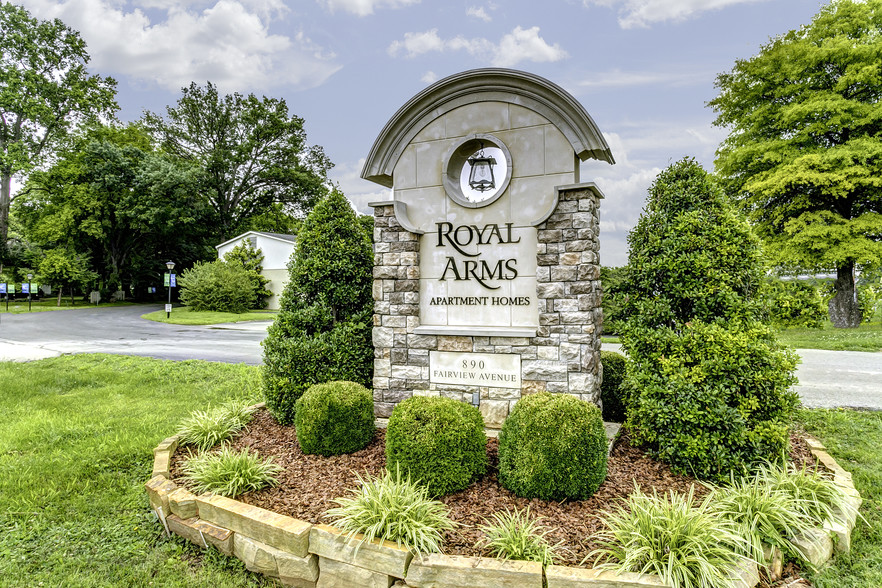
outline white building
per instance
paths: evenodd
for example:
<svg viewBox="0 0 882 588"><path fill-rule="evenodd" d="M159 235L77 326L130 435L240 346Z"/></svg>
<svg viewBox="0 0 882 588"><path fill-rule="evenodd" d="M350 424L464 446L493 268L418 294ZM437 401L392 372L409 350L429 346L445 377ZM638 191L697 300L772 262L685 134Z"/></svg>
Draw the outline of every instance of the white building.
<svg viewBox="0 0 882 588"><path fill-rule="evenodd" d="M284 234L254 231L249 231L216 246L219 259L223 259L227 253L247 240L255 248L260 250L264 257L262 275L270 280L266 287L274 293L268 300L268 309L279 309L280 296L288 280L287 265L295 249L296 235Z"/></svg>

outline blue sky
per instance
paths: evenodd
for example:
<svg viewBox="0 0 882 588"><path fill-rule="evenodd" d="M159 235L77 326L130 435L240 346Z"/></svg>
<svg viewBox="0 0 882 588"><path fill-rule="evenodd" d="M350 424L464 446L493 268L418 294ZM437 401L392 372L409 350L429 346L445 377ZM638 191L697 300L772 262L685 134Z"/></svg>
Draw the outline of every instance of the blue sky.
<svg viewBox="0 0 882 588"><path fill-rule="evenodd" d="M492 66L520 69L548 78L579 98L604 134L617 160L616 166L594 161L583 163L582 180L596 182L607 197L601 207L601 260L604 265L621 265L627 261L626 234L638 220L650 182L665 165L688 155L712 169L714 152L726 132L711 125L714 115L704 104L715 96L715 75L731 69L737 59L751 58L770 38L809 22L824 2L817 0L463 0L22 0L22 4L38 18L59 18L82 33L92 57L91 70L118 79L121 120L135 120L146 110L161 112L178 98L181 87L210 80L224 90L285 98L291 112L305 118L309 142L322 146L336 166L331 175L360 211L369 212L366 202L389 198L389 192L358 178L362 162L383 125L404 102L432 82L459 71Z"/></svg>

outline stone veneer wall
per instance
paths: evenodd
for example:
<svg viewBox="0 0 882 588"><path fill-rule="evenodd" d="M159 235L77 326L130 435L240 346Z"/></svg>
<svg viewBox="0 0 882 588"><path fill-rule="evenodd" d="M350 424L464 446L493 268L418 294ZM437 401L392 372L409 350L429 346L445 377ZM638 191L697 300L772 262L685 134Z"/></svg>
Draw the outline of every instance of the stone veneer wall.
<svg viewBox="0 0 882 588"><path fill-rule="evenodd" d="M558 204L553 214L538 226L537 277L539 328L535 337L419 335L413 332L419 325L419 236L404 229L395 218L392 203L374 206L375 221L374 246L375 260L373 289L375 362L373 383L376 416L387 418L396 404L413 395L442 395L470 402L474 389L466 386L431 384L429 380L429 350L517 354L521 356L522 388L480 388L480 408L487 427L499 428L513 405L522 395L545 390L556 393L569 393L599 405L602 370L600 363L600 327L602 323L599 242L598 196L589 188L578 185L560 189Z"/></svg>
<svg viewBox="0 0 882 588"><path fill-rule="evenodd" d="M243 561L249 570L279 579L283 585L301 588L390 588L646 588L666 586L658 576L551 565L544 568L537 562L512 561L489 558L429 554L416 557L407 550L387 541L361 542L361 535L351 539L341 530L325 525L316 525L217 495L208 494L196 495L171 481L170 464L178 443L178 436L163 440L154 450L153 476L145 485L150 505L168 534L173 533L207 549L211 546ZM820 529L813 529L795 542L812 565L819 566L832 556L834 549L840 553L849 552L851 535L862 500L852 483L851 474L840 467L819 442L810 440L813 455L833 476L833 481L845 491L852 506L847 512L840 511ZM756 565L745 560L744 565L733 571L734 587L749 588L760 582ZM781 569L779 556L775 573L780 576Z"/></svg>

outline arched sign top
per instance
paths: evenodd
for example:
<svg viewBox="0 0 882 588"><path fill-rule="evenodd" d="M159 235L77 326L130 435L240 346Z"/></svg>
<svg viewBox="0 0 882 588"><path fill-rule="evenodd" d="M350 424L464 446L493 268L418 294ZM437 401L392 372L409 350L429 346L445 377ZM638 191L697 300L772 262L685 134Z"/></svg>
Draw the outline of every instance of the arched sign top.
<svg viewBox="0 0 882 588"><path fill-rule="evenodd" d="M439 117L459 107L474 103L491 101L515 104L537 112L558 128L572 146L575 153L582 161L592 158L611 163L615 163L609 147L593 120L581 104L570 94L557 85L539 76L516 70L497 68L486 68L462 72L441 80L423 90L403 105L387 123L375 141L367 158L361 177L387 187L392 187L394 167L411 140L427 125Z"/></svg>

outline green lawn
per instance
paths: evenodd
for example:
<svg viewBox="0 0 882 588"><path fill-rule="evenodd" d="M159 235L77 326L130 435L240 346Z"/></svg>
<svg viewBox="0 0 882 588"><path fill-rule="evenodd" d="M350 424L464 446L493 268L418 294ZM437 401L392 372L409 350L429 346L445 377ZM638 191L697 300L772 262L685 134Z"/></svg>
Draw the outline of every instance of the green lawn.
<svg viewBox="0 0 882 588"><path fill-rule="evenodd" d="M169 318L164 310L144 314L141 318L159 322L183 325L203 325L260 320L273 320L279 312L268 310L255 310L244 313L212 312L208 311L196 312L187 307L174 307Z"/></svg>
<svg viewBox="0 0 882 588"><path fill-rule="evenodd" d="M149 508L143 486L152 469L152 447L174 431L180 418L190 412L254 390L258 384L258 368L196 361L177 362L111 355L73 355L24 364L0 363L0 552L0 588L30 586L218 588L276 585L271 581L246 571L237 560L200 549L176 537L167 538ZM798 415L805 428L820 438L839 462L854 475L855 484L865 499L861 512L868 522L855 529L851 554L840 556L811 579L817 588L882 587L882 413L841 410L804 410Z"/></svg>
<svg viewBox="0 0 882 588"><path fill-rule="evenodd" d="M837 555L821 572L810 577L815 588L869 588L882 586L882 412L867 412L841 409L837 410L802 410L798 416L808 431L820 439L842 467L852 473L854 482L864 501L860 511L867 522L859 522L852 536L852 548L849 554Z"/></svg>
<svg viewBox="0 0 882 588"><path fill-rule="evenodd" d="M870 323L864 323L855 329L841 329L835 328L827 321L821 329L798 328L794 327L783 329L778 333L778 338L784 343L796 349L816 349L862 351L875 352L882 351L882 321L877 319Z"/></svg>
<svg viewBox="0 0 882 588"><path fill-rule="evenodd" d="M257 385L257 368L195 361L179 362L105 355L76 355L25 364L0 363L0 506L0 587L48 586L57 587L189 587L219 588L275 585L248 571L237 561L213 551L204 552L176 537L166 538L148 506L143 487L152 469L152 447L173 432L181 415L245 392Z"/></svg>
<svg viewBox="0 0 882 588"><path fill-rule="evenodd" d="M135 303L129 302L120 302L100 303L99 305L91 304L87 301L80 299L75 299L72 305L69 297L62 299L60 307L56 298L50 297L37 301L32 299L30 312L38 312L75 309L116 306L128 306ZM25 313L29 312L28 300L24 299L9 300L8 313ZM7 313L7 304L5 299L0 298L0 313Z"/></svg>

